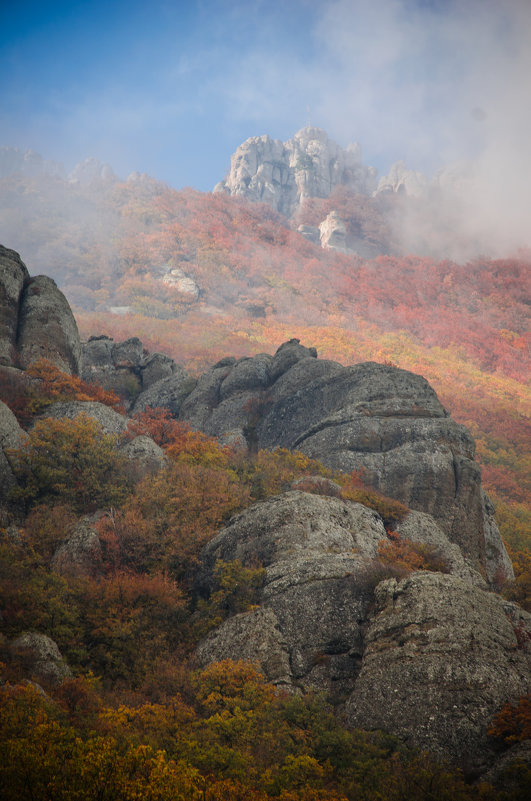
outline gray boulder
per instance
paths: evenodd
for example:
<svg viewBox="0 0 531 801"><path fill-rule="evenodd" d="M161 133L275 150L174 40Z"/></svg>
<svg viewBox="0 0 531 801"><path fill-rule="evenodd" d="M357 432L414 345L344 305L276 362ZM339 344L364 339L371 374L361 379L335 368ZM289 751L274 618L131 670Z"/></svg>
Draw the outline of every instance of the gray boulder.
<svg viewBox="0 0 531 801"><path fill-rule="evenodd" d="M18 322L19 306L24 284L29 278L28 270L20 258L19 254L0 245L0 365L11 365L15 364L16 346L16 339Z"/></svg>
<svg viewBox="0 0 531 801"><path fill-rule="evenodd" d="M139 394L134 403L130 413L134 414L145 411L146 408L168 408L174 417L178 416L185 400L195 388L195 379L191 378L185 370L172 362L174 366L172 374L157 381Z"/></svg>
<svg viewBox="0 0 531 801"><path fill-rule="evenodd" d="M63 659L58 647L54 640L44 634L36 632L26 632L19 637L10 644L10 650L14 655L23 656L29 661L29 669L32 677L42 682L53 684L60 684L65 678L69 678L72 674L70 668Z"/></svg>
<svg viewBox="0 0 531 801"><path fill-rule="evenodd" d="M140 365L141 375L141 382L143 390L147 389L157 382L170 377L178 371L184 372L170 357L164 354L156 352L144 358Z"/></svg>
<svg viewBox="0 0 531 801"><path fill-rule="evenodd" d="M77 326L68 302L53 280L45 276L38 276L27 281L21 298L18 326L17 346L21 365L26 368L32 363L42 358L48 359L64 372L77 375L81 372L81 343Z"/></svg>
<svg viewBox="0 0 531 801"><path fill-rule="evenodd" d="M94 516L82 518L73 528L69 535L59 547L52 558L51 565L54 571L64 576L70 577L77 576L85 576L94 577L101 574L102 564L102 547L97 532L94 527Z"/></svg>
<svg viewBox="0 0 531 801"><path fill-rule="evenodd" d="M268 679L291 689L319 689L337 696L351 691L363 652L362 630L372 595L370 583L365 578L366 568L376 555L379 540L385 538L385 529L378 515L360 504L298 491L291 491L260 503L233 518L230 523L202 552L202 567L196 585L196 592L207 594L215 587L214 572L217 560L232 561L237 559L249 567L259 562L266 568L265 582L261 592L262 616L254 610L227 621L207 638L198 650L198 658L203 663L230 657L234 659L244 658L258 663ZM272 644L272 655L268 654L266 643Z"/></svg>
<svg viewBox="0 0 531 801"><path fill-rule="evenodd" d="M148 475L151 475L157 472L164 466L166 459L163 449L152 440L149 436L143 435L139 435L130 441L120 446L118 452L130 462L129 472L135 482Z"/></svg>
<svg viewBox="0 0 531 801"><path fill-rule="evenodd" d="M142 384L139 372L139 366L143 356L143 349L140 340L133 338L122 343L115 344L111 338L104 336L90 338L88 342L83 344L83 369L82 376L85 381L98 384L108 391L114 392L125 401L125 405L130 405L142 390Z"/></svg>
<svg viewBox="0 0 531 801"><path fill-rule="evenodd" d="M487 728L492 718L505 702L516 700L530 691L530 655L520 644L512 621L507 615L504 602L498 597L454 576L420 572L400 581L392 579L380 583L375 592L375 607L368 626L361 670L346 706L347 722L354 727L394 731L407 745L427 750L437 757L450 760L475 776L484 771L493 757L487 737ZM527 632L531 634L531 616L522 612L522 619Z"/></svg>
<svg viewBox="0 0 531 801"><path fill-rule="evenodd" d="M51 404L38 419L39 420L50 418L58 419L63 418L74 419L81 414L85 414L99 423L104 433L118 436L126 430L129 422L128 418L120 414L110 407L98 402L92 401L68 401Z"/></svg>
<svg viewBox="0 0 531 801"><path fill-rule="evenodd" d="M396 532L400 534L401 539L428 546L432 549L433 554L443 562L447 572L469 581L485 589L487 585L481 574L467 563L459 546L449 540L447 536L437 524L432 516L422 512L410 511L403 520L396 525Z"/></svg>
<svg viewBox="0 0 531 801"><path fill-rule="evenodd" d="M340 369L329 367L323 376L304 383L300 375L298 391L280 396L278 401L272 403L257 427L257 446L270 449L280 445L299 450L332 468L346 471L361 470L369 483L384 494L400 501L413 509L431 514L451 542L457 543L474 570L486 571L485 521L479 467L474 460L474 443L465 427L454 422L439 402L435 393L424 378L394 367L371 362ZM303 361L297 366L300 371L306 365ZM490 530L491 539L495 541L496 533ZM503 546L498 535L497 541L502 552Z"/></svg>
<svg viewBox="0 0 531 801"><path fill-rule="evenodd" d="M292 678L288 646L280 630L277 618L271 609L260 607L253 610L233 616L212 632L200 643L196 653L196 662L201 666L226 659L233 659L236 653L239 659L256 664L269 681L280 687L292 690Z"/></svg>

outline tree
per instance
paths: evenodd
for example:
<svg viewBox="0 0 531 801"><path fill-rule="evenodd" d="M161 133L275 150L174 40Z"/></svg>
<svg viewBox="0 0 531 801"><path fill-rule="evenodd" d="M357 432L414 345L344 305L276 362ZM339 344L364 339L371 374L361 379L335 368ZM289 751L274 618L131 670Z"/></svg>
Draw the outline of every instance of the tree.
<svg viewBox="0 0 531 801"><path fill-rule="evenodd" d="M78 512L87 512L103 507L121 504L129 491L125 460L116 453L116 437L104 433L98 422L84 413L72 420L50 418L37 422L29 434L27 442L22 448L10 451L10 457L19 486L13 490L14 497L23 501L28 508L40 502L50 504L59 502L66 503Z"/></svg>

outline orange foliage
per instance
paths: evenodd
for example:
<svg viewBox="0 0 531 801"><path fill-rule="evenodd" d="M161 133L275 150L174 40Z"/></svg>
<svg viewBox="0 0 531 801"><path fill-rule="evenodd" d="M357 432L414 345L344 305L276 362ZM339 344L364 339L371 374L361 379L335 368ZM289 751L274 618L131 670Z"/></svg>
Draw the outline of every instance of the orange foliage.
<svg viewBox="0 0 531 801"><path fill-rule="evenodd" d="M130 421L128 427L128 432L134 437L141 435L146 435L150 437L160 446L164 448L183 440L186 433L190 431L189 425L176 421L168 408L154 408L148 407L142 412L136 413Z"/></svg>
<svg viewBox="0 0 531 801"><path fill-rule="evenodd" d="M51 402L67 400L88 401L96 401L109 406L120 412L124 412L121 400L114 392L105 390L97 384L86 382L76 376L69 375L63 372L48 360L42 359L33 363L27 370L28 375L38 379L42 382L39 388L39 397Z"/></svg>
<svg viewBox="0 0 531 801"><path fill-rule="evenodd" d="M528 695L521 698L516 706L510 703L505 704L501 711L496 715L488 731L489 735L495 737L502 738L508 745L526 740L531 738L531 696Z"/></svg>
<svg viewBox="0 0 531 801"><path fill-rule="evenodd" d="M425 570L439 572L448 572L448 565L436 547L422 543L414 542L406 539L402 540L397 532L392 532L387 540L381 540L378 545L378 557L383 564L407 573L412 571Z"/></svg>

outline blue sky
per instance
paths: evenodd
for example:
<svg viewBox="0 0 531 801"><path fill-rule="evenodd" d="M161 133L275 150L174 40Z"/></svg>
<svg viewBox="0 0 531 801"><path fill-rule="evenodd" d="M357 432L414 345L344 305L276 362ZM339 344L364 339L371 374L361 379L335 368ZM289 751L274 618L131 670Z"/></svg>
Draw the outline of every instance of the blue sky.
<svg viewBox="0 0 531 801"><path fill-rule="evenodd" d="M454 159L504 152L496 171L501 175L525 159L528 165L531 27L530 0L313 0L194 0L106 1L76 2L1 0L0 13L0 144L34 149L47 158L63 161L68 168L90 155L110 163L121 178L138 169L179 188L189 185L206 191L225 175L234 148L249 136L266 134L285 141L310 120L342 145L359 140L366 162L385 172L395 160L403 158L411 168L431 171Z"/></svg>

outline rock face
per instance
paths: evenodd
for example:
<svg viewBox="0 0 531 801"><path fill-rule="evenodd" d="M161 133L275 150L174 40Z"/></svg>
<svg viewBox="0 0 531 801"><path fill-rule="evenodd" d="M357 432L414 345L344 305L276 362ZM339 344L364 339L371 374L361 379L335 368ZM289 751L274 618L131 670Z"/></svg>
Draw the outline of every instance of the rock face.
<svg viewBox="0 0 531 801"><path fill-rule="evenodd" d="M343 253L351 252L347 246L347 237L345 225L336 211L332 211L319 226L320 240L321 246L326 249L333 250Z"/></svg>
<svg viewBox="0 0 531 801"><path fill-rule="evenodd" d="M30 277L27 269L17 253L0 245L0 365L26 368L35 360L46 358L66 373L78 374L81 366L81 344L76 323L68 302L53 280L45 276Z"/></svg>
<svg viewBox="0 0 531 801"><path fill-rule="evenodd" d="M346 705L347 720L351 725L371 729L393 729L407 744L427 750L439 757L451 759L472 774L484 771L492 757L487 741L486 732L490 720L507 700L515 701L530 690L531 649L521 646L503 600L453 576L434 573L417 573L401 581L393 579L380 583L375 592L376 603L368 627L361 669L353 692ZM526 631L531 631L531 616L519 611L525 618Z"/></svg>
<svg viewBox="0 0 531 801"><path fill-rule="evenodd" d="M0 365L13 365L15 360L17 331L20 301L24 285L29 278L28 270L20 258L19 254L0 245Z"/></svg>
<svg viewBox="0 0 531 801"><path fill-rule="evenodd" d="M378 186L377 193L394 193L403 194L416 197L420 197L426 194L429 184L428 180L424 174L419 172L408 169L402 160L393 164L390 169L389 174L381 177Z"/></svg>
<svg viewBox="0 0 531 801"><path fill-rule="evenodd" d="M100 575L102 564L102 550L100 541L94 526L94 517L84 517L76 524L67 538L58 548L52 559L51 565L54 571L64 576L87 576L94 577Z"/></svg>
<svg viewBox="0 0 531 801"><path fill-rule="evenodd" d="M85 381L97 383L106 389L116 392L124 401L127 408L142 411L148 406L154 407L163 406L170 408L173 414L177 414L183 399L193 386L189 375L167 355L160 353L147 354L144 350L141 341L135 337L120 343L115 343L112 338L106 336L90 337L83 347L83 369L82 376Z"/></svg>
<svg viewBox="0 0 531 801"><path fill-rule="evenodd" d="M179 417L193 426L225 441L227 436L245 438L250 448L274 449L279 446L299 450L333 468L345 471L360 470L368 482L384 494L432 517L448 540L459 547L470 568L483 573L491 581L500 568L511 577L511 567L492 515L492 508L482 493L479 466L474 460L475 446L466 428L451 419L424 378L391 366L367 363L345 368L334 362L317 359L315 350L306 348L295 339L280 347L273 357L264 354L240 360L223 360L204 374L181 406Z"/></svg>
<svg viewBox="0 0 531 801"><path fill-rule="evenodd" d="M78 374L81 366L81 344L76 323L67 300L53 280L45 276L38 276L27 281L21 302L19 316L17 344L21 366L27 368L31 363L43 358L48 359L64 372L71 374Z"/></svg>
<svg viewBox="0 0 531 801"><path fill-rule="evenodd" d="M44 174L64 177L64 166L57 162L46 160L39 154L32 150L21 151L18 148L3 146L0 149L0 177L4 177L10 175L18 173L32 177Z"/></svg>
<svg viewBox="0 0 531 801"><path fill-rule="evenodd" d="M31 674L39 681L43 681L53 684L58 684L72 675L69 667L64 661L57 645L49 636L35 632L26 632L11 643L10 649L15 654L24 655L31 663Z"/></svg>
<svg viewBox="0 0 531 801"><path fill-rule="evenodd" d="M328 138L326 132L319 128L309 126L301 130L291 139L284 143L266 136L252 137L239 146L232 158L230 170L226 178L213 190L267 203L280 212L291 217L306 197L328 197L335 187L343 186L359 194L371 194L376 188L376 169L362 164L360 146L356 143L344 149Z"/></svg>
<svg viewBox="0 0 531 801"><path fill-rule="evenodd" d="M0 401L0 510L7 502L9 492L17 484L9 462L7 450L21 447L21 446L26 435L19 425L17 419L8 407L4 403Z"/></svg>
<svg viewBox="0 0 531 801"><path fill-rule="evenodd" d="M111 434L117 436L123 433L126 429L128 425L128 418L120 414L113 409L99 402L85 401L69 401L55 403L47 407L45 411L39 419L51 418L58 419L64 418L73 419L81 414L85 414L97 421L105 434Z"/></svg>
<svg viewBox="0 0 531 801"><path fill-rule="evenodd" d="M413 511L401 525L402 536L438 546L447 559L449 574L420 571L402 579L386 579L377 560L378 542L387 536L379 515L366 507L337 498L290 491L253 506L237 516L204 549L195 591L206 597L215 587L216 560L239 560L245 567L262 563L266 576L260 594L260 606L229 618L201 642L195 655L200 666L226 658L256 662L269 680L291 692L312 689L326 692L352 727L393 731L409 746L424 749L465 769L469 775L478 776L492 763L493 753L487 739L488 724L506 701L516 701L531 688L531 615L487 590L484 580L466 564L457 545L451 544L431 516Z"/></svg>
<svg viewBox="0 0 531 801"><path fill-rule="evenodd" d="M376 555L379 540L386 536L382 521L376 513L359 504L297 491L291 491L260 503L232 519L229 525L204 550L197 591L206 594L212 589L213 571L217 560L230 561L237 559L249 566L258 560L267 570L261 599L262 607L229 620L207 638L198 651L198 659L204 663L232 656L259 662L269 679L294 690L311 688L324 690L336 696L351 690L362 653L362 628L371 598L370 588L364 577L366 566ZM273 648L270 654L266 642Z"/></svg>

